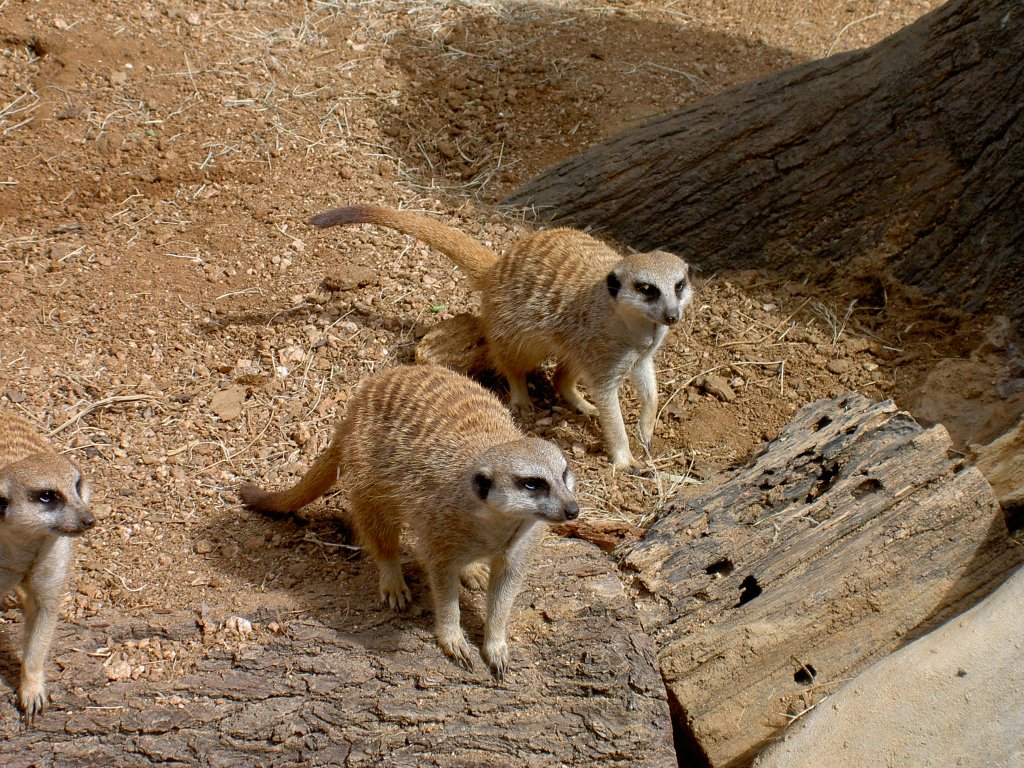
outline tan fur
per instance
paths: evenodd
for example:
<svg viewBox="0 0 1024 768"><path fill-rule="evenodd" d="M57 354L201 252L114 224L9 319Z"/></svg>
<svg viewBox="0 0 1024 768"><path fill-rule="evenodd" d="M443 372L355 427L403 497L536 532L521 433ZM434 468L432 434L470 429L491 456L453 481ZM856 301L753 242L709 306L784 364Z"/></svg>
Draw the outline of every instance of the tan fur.
<svg viewBox="0 0 1024 768"><path fill-rule="evenodd" d="M509 380L511 405L525 413L531 407L525 376L550 356L558 360L554 385L568 403L584 413L598 413L613 463L617 468L638 464L631 453L619 404L618 389L629 374L641 399L640 435L645 447L649 447L657 417L657 389L653 358L671 324L676 323L692 295L687 263L675 255L660 251L622 256L600 241L578 230L562 228L534 233L518 241L506 255L499 256L459 231L421 215L366 205L334 209L317 215L310 223L322 227L364 222L389 227L417 238L444 252L467 274L482 293L482 322L492 365ZM575 387L581 377L589 387L597 407L587 402Z"/></svg>
<svg viewBox="0 0 1024 768"><path fill-rule="evenodd" d="M479 384L449 370L433 366L403 366L380 373L362 383L348 403L347 416L338 423L331 443L296 486L271 494L249 484L242 485L239 496L251 509L275 515L294 511L324 494L340 476L350 501L350 518L361 540L380 568L380 597L394 609L403 609L412 597L401 573L399 535L403 523L414 532L434 598L436 635L441 648L459 664L471 668L468 644L460 624L458 589L460 578L470 586L488 584L488 600L482 656L495 675L503 678L508 664L507 623L530 553L542 532L541 522L558 522L577 517L579 510L572 493L574 480L562 451L548 441L522 436L504 406Z"/></svg>
<svg viewBox="0 0 1024 768"><path fill-rule="evenodd" d="M95 520L88 507L90 491L77 466L53 450L27 421L10 413L0 412L0 599L12 590L17 590L25 615L25 626L18 702L29 725L44 710L46 703L44 664L55 628L69 570L74 554L74 537L94 526Z"/></svg>

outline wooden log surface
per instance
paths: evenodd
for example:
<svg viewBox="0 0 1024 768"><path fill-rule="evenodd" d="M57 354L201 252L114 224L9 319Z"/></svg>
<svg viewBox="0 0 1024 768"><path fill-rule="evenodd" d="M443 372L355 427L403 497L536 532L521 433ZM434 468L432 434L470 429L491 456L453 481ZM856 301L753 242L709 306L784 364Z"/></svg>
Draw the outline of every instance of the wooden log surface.
<svg viewBox="0 0 1024 768"><path fill-rule="evenodd" d="M924 429L890 402L873 403L856 394L807 405L749 465L698 498L673 502L653 525L644 540L623 550L622 566L645 599L641 607L658 652L677 724L687 731L692 765L735 766L748 764L762 747L778 736L789 722L863 668L979 600L999 583L1023 557L1006 532L1004 518L984 477L949 452L950 441L943 426Z"/></svg>
<svg viewBox="0 0 1024 768"><path fill-rule="evenodd" d="M13 705L14 655L21 623L0 628L0 669L8 685L0 687L0 760L4 768L114 766L177 766L271 768L326 766L494 766L621 765L675 768L670 716L652 645L640 627L634 607L606 556L591 544L550 535L536 558L528 583L518 599L511 634L512 669L504 685L495 683L479 660L474 671L463 671L445 658L433 638L426 586L417 572L409 575L417 606L409 615L397 616L377 605L376 575L371 564L357 560L350 582L326 586L326 602L314 611L268 611L252 618L265 626L275 618L282 623L277 634L259 629L243 639L225 628L226 616L154 615L131 626L118 617L100 615L79 624L61 623L50 668L54 705L33 730L23 730ZM193 664L175 664L176 671L160 683L131 677L111 681L105 661L113 649L148 638L200 638L204 652ZM464 593L464 622L471 642L480 644L480 593Z"/></svg>

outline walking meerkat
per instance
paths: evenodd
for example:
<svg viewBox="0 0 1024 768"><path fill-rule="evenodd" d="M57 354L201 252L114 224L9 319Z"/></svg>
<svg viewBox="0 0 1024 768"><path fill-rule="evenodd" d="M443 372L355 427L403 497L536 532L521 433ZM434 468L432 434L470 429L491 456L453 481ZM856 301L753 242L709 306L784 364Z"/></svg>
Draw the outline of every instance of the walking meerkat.
<svg viewBox="0 0 1024 768"><path fill-rule="evenodd" d="M482 323L489 356L496 370L508 380L512 407L527 414L531 407L525 376L550 356L558 359L553 384L565 401L585 415L597 412L613 465L617 468L639 465L631 452L617 393L629 374L641 400L640 438L648 450L657 419L658 393L653 359L670 326L676 324L692 295L689 264L674 254L657 251L622 256L602 242L576 229L560 228L533 233L520 240L502 257L459 231L418 214L366 205L330 209L313 217L309 223L322 228L347 224L368 223L391 228L421 240L450 257L482 293ZM581 396L576 384L581 377L591 391L596 407Z"/></svg>
<svg viewBox="0 0 1024 768"><path fill-rule="evenodd" d="M514 599L519 590L531 551L544 533L540 523L574 520L580 512L573 494L575 479L561 450L550 441L522 436L501 401L478 384L450 370L435 366L403 366L385 371L363 382L349 400L346 417L337 424L331 443L294 487L271 494L247 482L238 493L250 509L274 515L290 514L324 494L342 476L350 503L350 519L360 539L378 565L380 597L393 609L403 610L412 598L401 571L399 537L403 523L414 533L433 596L436 638L443 651L462 667L471 668L470 650L460 622L459 578L471 586L487 586L487 603L481 656L496 677L502 680L508 668L507 626Z"/></svg>
<svg viewBox="0 0 1024 768"><path fill-rule="evenodd" d="M88 506L90 489L77 466L53 450L28 421L9 413L0 412L0 599L16 589L25 615L25 624L18 703L29 725L44 710L46 703L44 664L54 632L70 566L73 560L76 537L93 527L95 519Z"/></svg>

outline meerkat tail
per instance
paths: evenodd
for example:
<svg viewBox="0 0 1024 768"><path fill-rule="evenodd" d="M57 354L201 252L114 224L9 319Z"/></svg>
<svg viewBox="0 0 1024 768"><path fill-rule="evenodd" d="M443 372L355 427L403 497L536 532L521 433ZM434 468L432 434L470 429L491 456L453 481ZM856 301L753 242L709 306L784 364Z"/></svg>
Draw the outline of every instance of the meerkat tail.
<svg viewBox="0 0 1024 768"><path fill-rule="evenodd" d="M320 213L310 219L309 223L320 228L351 224L368 223L393 229L422 241L445 254L467 275L476 287L483 287L487 275L498 259L497 254L469 236L451 227L422 215L370 205L355 205L337 208Z"/></svg>
<svg viewBox="0 0 1024 768"><path fill-rule="evenodd" d="M338 479L340 463L340 449L333 440L330 446L318 457L312 466L300 480L293 487L277 492L269 492L251 483L244 483L239 489L239 495L246 507L269 516L284 516L293 513L326 493Z"/></svg>

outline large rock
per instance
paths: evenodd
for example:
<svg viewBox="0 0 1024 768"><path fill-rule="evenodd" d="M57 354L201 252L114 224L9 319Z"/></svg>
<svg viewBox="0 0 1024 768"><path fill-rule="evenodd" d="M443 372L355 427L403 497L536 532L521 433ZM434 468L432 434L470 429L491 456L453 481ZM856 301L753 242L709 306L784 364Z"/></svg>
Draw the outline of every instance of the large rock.
<svg viewBox="0 0 1024 768"><path fill-rule="evenodd" d="M780 742L755 761L756 768L860 768L868 766L1019 768L1024 765L1024 568L1020 570L980 604L869 668L820 704Z"/></svg>

